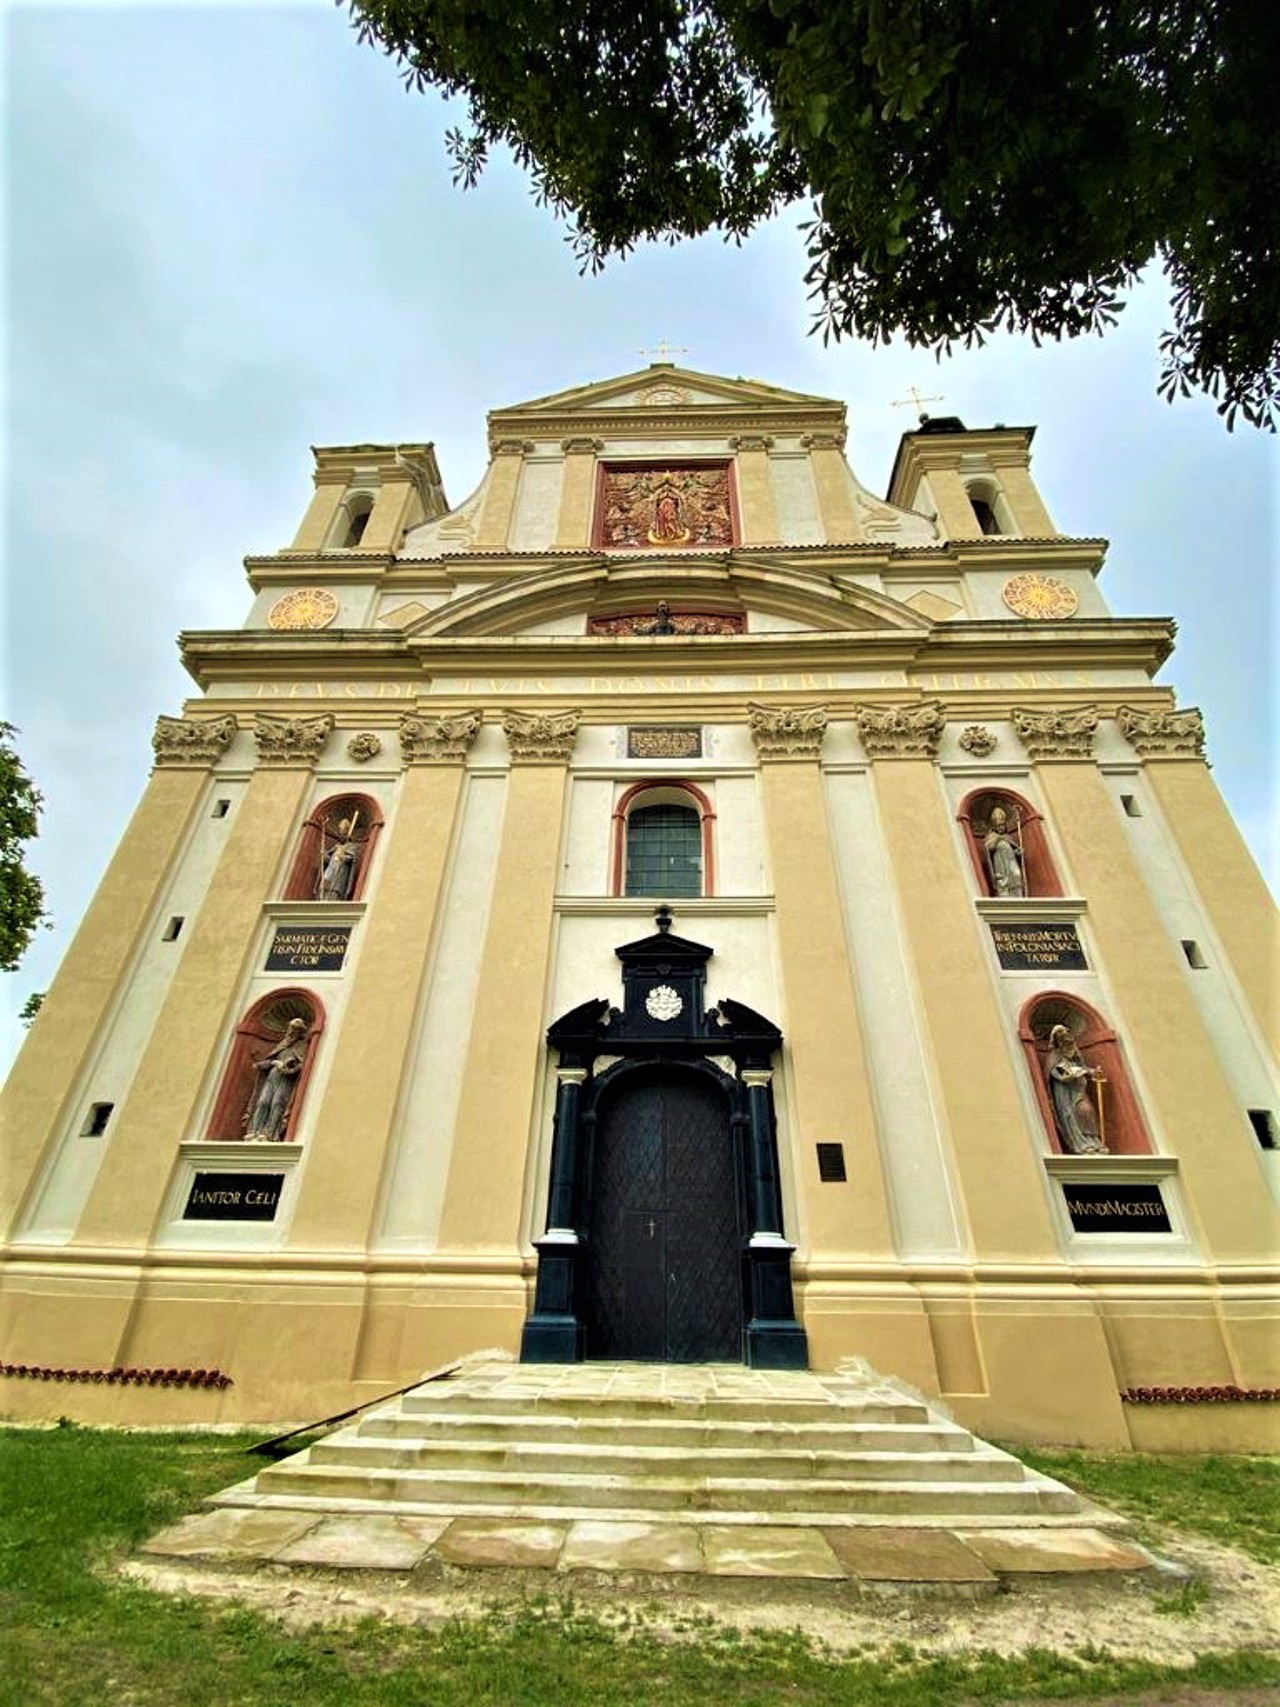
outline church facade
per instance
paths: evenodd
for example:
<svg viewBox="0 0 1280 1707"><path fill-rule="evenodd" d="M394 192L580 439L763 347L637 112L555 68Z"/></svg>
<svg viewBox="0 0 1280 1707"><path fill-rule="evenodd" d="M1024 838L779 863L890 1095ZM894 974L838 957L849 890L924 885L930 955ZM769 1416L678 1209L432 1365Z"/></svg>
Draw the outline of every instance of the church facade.
<svg viewBox="0 0 1280 1707"><path fill-rule="evenodd" d="M1202 719L1153 680L1172 648L1173 622L1110 616L1097 582L1106 542L1059 534L1029 470L1032 430L926 420L903 437L884 499L863 488L846 462L839 402L662 364L492 413L488 470L475 494L450 510L430 445L319 448L313 497L290 547L246 562L253 600L243 629L182 636L196 695L157 724L149 783L7 1087L1 1354L5 1413L113 1421L305 1421L366 1402L455 1357L493 1347L542 1363L598 1358L830 1368L856 1357L946 1403L966 1426L1006 1438L1120 1446L1260 1445L1279 1373L1273 931L1270 899L1208 773Z"/></svg>

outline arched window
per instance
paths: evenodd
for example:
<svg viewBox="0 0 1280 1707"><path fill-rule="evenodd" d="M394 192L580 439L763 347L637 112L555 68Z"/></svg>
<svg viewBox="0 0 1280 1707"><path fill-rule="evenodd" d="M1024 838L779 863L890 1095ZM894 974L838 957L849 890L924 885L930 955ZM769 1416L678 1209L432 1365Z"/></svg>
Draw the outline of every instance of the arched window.
<svg viewBox="0 0 1280 1707"><path fill-rule="evenodd" d="M356 549L361 545L373 507L375 494L368 492L357 491L346 495L340 503L330 538L330 549Z"/></svg>
<svg viewBox="0 0 1280 1707"><path fill-rule="evenodd" d="M371 864L374 846L384 822L375 801L364 795L351 794L331 797L319 805L306 820L283 893L283 900L355 901L361 898Z"/></svg>
<svg viewBox="0 0 1280 1707"><path fill-rule="evenodd" d="M988 536L1001 536L1016 532L1006 504L998 486L993 481L980 480L969 482L965 488L972 511L983 535Z"/></svg>
<svg viewBox="0 0 1280 1707"><path fill-rule="evenodd" d="M1078 997L1051 991L1031 998L1022 1011L1019 1034L1045 1127L1049 1148L1052 1153L1135 1155L1150 1154L1153 1148L1127 1074L1119 1038L1094 1009Z"/></svg>
<svg viewBox="0 0 1280 1707"><path fill-rule="evenodd" d="M712 831L715 815L707 794L686 780L638 783L624 792L615 807L612 888L614 895L632 895L664 900L714 893Z"/></svg>
<svg viewBox="0 0 1280 1707"><path fill-rule="evenodd" d="M317 997L302 989L283 989L269 993L256 1003L237 1028L205 1138L210 1141L290 1142L296 1129L324 1019L323 1008Z"/></svg>
<svg viewBox="0 0 1280 1707"><path fill-rule="evenodd" d="M958 813L982 891L993 898L1016 899L1026 896L1057 897L1063 893L1048 847L1042 816L1021 796L1007 789L974 790L963 802Z"/></svg>

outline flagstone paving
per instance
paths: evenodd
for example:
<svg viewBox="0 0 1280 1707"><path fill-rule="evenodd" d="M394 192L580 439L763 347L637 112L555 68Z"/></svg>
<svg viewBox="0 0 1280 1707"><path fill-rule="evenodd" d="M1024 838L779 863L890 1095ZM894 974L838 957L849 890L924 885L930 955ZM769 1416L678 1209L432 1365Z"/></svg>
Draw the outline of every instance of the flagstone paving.
<svg viewBox="0 0 1280 1707"><path fill-rule="evenodd" d="M830 1583L945 1584L974 1593L1011 1579L1151 1569L1151 1556L1119 1534L1120 1520L960 1427L938 1409L872 1372L758 1371L735 1366L624 1365L526 1366L487 1358L449 1371L209 1501L213 1509L186 1519L146 1543L145 1553L182 1559L390 1572L503 1569Z"/></svg>

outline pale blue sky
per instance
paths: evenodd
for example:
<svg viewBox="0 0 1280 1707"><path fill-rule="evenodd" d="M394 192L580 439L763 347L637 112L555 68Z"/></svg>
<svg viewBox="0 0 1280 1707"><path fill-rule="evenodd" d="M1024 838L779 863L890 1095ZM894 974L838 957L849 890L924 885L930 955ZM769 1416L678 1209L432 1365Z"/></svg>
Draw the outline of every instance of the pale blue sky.
<svg viewBox="0 0 1280 1707"><path fill-rule="evenodd" d="M883 493L907 412L890 406L914 383L971 424L1036 423L1035 475L1060 528L1112 540L1103 588L1116 613L1176 616L1181 643L1162 677L1205 712L1215 773L1255 850L1264 855L1273 767L1275 444L1244 428L1229 436L1204 401L1167 406L1156 399L1156 338L1167 317L1159 282L1138 293L1111 338L1042 349L1012 337L937 365L926 353L823 345L809 335L798 209L737 250L715 240L647 250L593 278L580 278L562 234L504 162L470 195L452 189L440 136L449 121L440 102L405 94L389 61L361 46L329 0L286 6L14 6L5 14L6 674L2 714L22 726L21 749L48 802L34 854L56 922L6 982L10 1008L47 984L147 778L154 716L175 710L191 686L175 660L178 629L237 626L247 605L241 557L286 544L309 497L310 443L434 440L452 504L464 499L483 469L486 410L641 365L640 349L664 337L689 348L688 365L839 397L849 405L849 457L864 484ZM0 1065L22 1032L7 1018Z"/></svg>

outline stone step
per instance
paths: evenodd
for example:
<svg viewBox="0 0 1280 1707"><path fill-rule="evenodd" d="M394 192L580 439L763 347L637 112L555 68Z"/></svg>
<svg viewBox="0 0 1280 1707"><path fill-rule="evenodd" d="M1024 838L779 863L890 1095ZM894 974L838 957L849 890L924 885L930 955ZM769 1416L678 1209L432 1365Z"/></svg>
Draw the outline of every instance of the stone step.
<svg viewBox="0 0 1280 1707"><path fill-rule="evenodd" d="M908 1423L878 1421L762 1424L758 1421L679 1421L663 1418L642 1420L574 1415L529 1414L513 1410L503 1414L433 1415L386 1410L369 1413L355 1427L361 1438L423 1440L465 1438L470 1441L566 1442L570 1440L596 1444L655 1444L705 1451L718 1448L749 1447L752 1452L838 1449L850 1451L972 1450L973 1437L967 1430L939 1421Z"/></svg>
<svg viewBox="0 0 1280 1707"><path fill-rule="evenodd" d="M443 1504L480 1513L494 1504L523 1510L552 1504L582 1508L636 1511L765 1511L772 1523L787 1523L792 1513L823 1511L836 1514L941 1515L1078 1511L1081 1503L1075 1494L1045 1478L976 1483L920 1480L857 1481L809 1478L635 1477L564 1473L543 1474L533 1482L527 1476L481 1471L439 1472L304 1462L301 1456L260 1472L255 1487L278 1503L291 1497L386 1501L398 1510L408 1505L433 1509Z"/></svg>
<svg viewBox="0 0 1280 1707"><path fill-rule="evenodd" d="M857 1400L698 1398L565 1394L550 1392L517 1399L504 1391L501 1402L523 1416L583 1416L641 1420L671 1420L764 1422L785 1427L789 1424L874 1421L925 1425L932 1419L926 1406L903 1397L885 1398L864 1395ZM462 1390L453 1393L433 1385L407 1393L400 1402L405 1416L467 1416L493 1414L494 1397L485 1393Z"/></svg>
<svg viewBox="0 0 1280 1707"><path fill-rule="evenodd" d="M602 1444L579 1441L544 1443L513 1440L490 1442L473 1440L385 1441L346 1432L314 1445L308 1455L310 1464L412 1469L447 1475L456 1470L492 1470L539 1478L548 1473L579 1473L617 1477L684 1477L701 1483L709 1476L767 1480L816 1478L852 1481L916 1478L929 1481L1009 1481L1023 1478L1023 1465L994 1449L983 1452L839 1450L830 1447L818 1452L790 1451L770 1441L754 1453L744 1447L699 1449L637 1442Z"/></svg>

